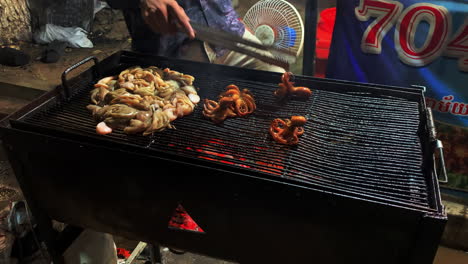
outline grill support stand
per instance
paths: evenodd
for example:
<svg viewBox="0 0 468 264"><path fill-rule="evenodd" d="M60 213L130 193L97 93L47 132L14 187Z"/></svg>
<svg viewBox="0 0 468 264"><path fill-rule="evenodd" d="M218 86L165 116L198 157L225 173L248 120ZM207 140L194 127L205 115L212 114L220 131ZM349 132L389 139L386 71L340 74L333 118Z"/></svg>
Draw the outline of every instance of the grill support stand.
<svg viewBox="0 0 468 264"><path fill-rule="evenodd" d="M56 264L65 264L63 254L66 250L81 233L82 228L71 226L66 227L63 232L59 232L54 229L52 220L44 210L38 205L34 201L30 196L30 192L26 191L28 188L22 177L17 177L18 183L20 184L23 194L26 199L27 208L31 213L30 219L36 226L37 234L35 234L39 241L37 241L39 250L46 250L48 254L43 254L47 261ZM18 157L9 160L13 169L22 171L25 168L21 165L19 156L21 155L14 151L10 145L6 144L5 146L11 157ZM34 228L33 230L30 232L34 232Z"/></svg>
<svg viewBox="0 0 468 264"><path fill-rule="evenodd" d="M27 201L27 205L32 214L32 217L35 221L37 225L38 235L41 245L38 245L41 251L45 247L48 253L48 256L54 264L65 264L62 256L57 251L56 246L55 248L57 234L53 228L52 221L49 217L46 212L40 209L40 207L33 202L32 197L29 196L30 192L26 190L28 189L24 182L24 178L20 177L17 177L18 182L21 187L23 194ZM10 162L15 171L23 171L24 166L19 162L26 157L19 157L22 155L12 150L14 149L11 145L5 144L6 149L9 154Z"/></svg>
<svg viewBox="0 0 468 264"><path fill-rule="evenodd" d="M440 240L434 240L434 236L441 238L444 231L444 226L438 223L438 217L433 215L427 215L422 218L420 227L416 234L416 239L413 253L409 257L409 263L430 263L434 260L437 250L439 246ZM427 253L432 251L432 254Z"/></svg>
<svg viewBox="0 0 468 264"><path fill-rule="evenodd" d="M56 231L53 227L53 222L44 211L39 210L35 210L36 214L30 216L30 220L35 219L36 228L30 232L37 232L33 235L41 240L36 242L40 243L36 246L42 251L42 255L47 263L62 264L66 264L63 255L68 248L69 248L82 232L83 228L75 226L69 225L61 232ZM125 263L126 264L132 264L137 257L142 253L145 248L147 248L149 252L150 264L163 264L163 260L159 244L148 244L144 242L139 242L139 243Z"/></svg>
<svg viewBox="0 0 468 264"><path fill-rule="evenodd" d="M142 253L145 248L148 248L150 253L150 260L151 264L163 264L162 257L160 250L160 248L158 244L149 244L140 241L130 256L126 261L125 264L130 264L134 263L134 260Z"/></svg>

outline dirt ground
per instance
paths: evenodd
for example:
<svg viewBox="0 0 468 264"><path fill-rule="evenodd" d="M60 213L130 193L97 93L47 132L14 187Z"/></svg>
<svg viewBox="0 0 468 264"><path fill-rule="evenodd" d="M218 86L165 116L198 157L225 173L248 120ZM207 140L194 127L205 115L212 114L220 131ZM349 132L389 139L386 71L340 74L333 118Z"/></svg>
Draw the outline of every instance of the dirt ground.
<svg viewBox="0 0 468 264"><path fill-rule="evenodd" d="M64 55L55 63L44 63L39 60L47 45L42 45L30 43L18 43L19 49L27 54L31 57L30 63L24 66L14 67L0 65L0 82L8 83L47 91L54 88L61 83L61 75L65 69L89 56L94 56L99 59L103 59L120 50L130 49L130 40L123 16L120 11L109 9L104 9L97 13L91 34L87 37L94 43L94 48L67 48Z"/></svg>

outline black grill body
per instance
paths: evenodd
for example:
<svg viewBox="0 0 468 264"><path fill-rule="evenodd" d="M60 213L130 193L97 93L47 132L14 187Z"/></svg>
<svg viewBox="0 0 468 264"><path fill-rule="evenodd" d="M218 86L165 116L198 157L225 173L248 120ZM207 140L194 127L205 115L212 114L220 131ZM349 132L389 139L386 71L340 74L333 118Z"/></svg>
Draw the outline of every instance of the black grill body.
<svg viewBox="0 0 468 264"><path fill-rule="evenodd" d="M434 163L423 93L421 89L362 84L300 76L296 76L296 85L311 87L314 95L308 101L292 100L277 102L272 95L280 79L281 74L148 56L124 51L113 55L90 69L69 80L64 76L64 86L46 94L4 121L1 129L2 139L24 194L33 210L44 212L52 218L71 224L119 235L132 239L151 242L243 263L432 263L446 222L446 217L440 198L438 182L434 175ZM227 120L219 127L202 118L200 105L193 114L175 122L176 130L166 130L151 137L129 136L117 131L106 137L95 135L95 123L85 108L89 101L89 91L98 77L114 74L133 65L166 67L195 76L200 97L213 99L230 83L251 89L259 107L252 117ZM304 115L309 119L298 147L279 146L268 135L268 123L276 117L286 118L292 115ZM169 220L179 202L206 233L198 233L167 228Z"/></svg>

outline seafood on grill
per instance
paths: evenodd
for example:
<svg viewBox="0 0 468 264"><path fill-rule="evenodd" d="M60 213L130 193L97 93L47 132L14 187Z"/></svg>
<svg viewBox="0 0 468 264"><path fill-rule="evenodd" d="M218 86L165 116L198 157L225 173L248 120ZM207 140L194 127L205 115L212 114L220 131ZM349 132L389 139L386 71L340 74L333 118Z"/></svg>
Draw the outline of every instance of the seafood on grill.
<svg viewBox="0 0 468 264"><path fill-rule="evenodd" d="M171 105L175 107L175 111L174 114L177 114L177 117L182 117L189 114L193 112L195 105L192 101L189 96L187 96L184 92L180 91L176 91L171 97L170 101Z"/></svg>
<svg viewBox="0 0 468 264"><path fill-rule="evenodd" d="M312 91L309 88L305 87L294 87L294 82L290 81L293 76L294 75L290 72L285 72L282 76L281 81L282 82L277 85L279 85L279 89L277 89L274 93L274 94L277 98L281 100L287 97L288 96L292 96L300 98L307 99L312 95Z"/></svg>
<svg viewBox="0 0 468 264"><path fill-rule="evenodd" d="M94 104L98 104L98 102L103 101L105 97L109 91L114 90L115 85L117 82L115 77L113 76L109 76L111 77L106 77L100 80L94 85L95 89L91 92L91 100Z"/></svg>
<svg viewBox="0 0 468 264"><path fill-rule="evenodd" d="M94 105L88 105L87 108L92 112L94 119L100 123L97 125L96 130L98 134L106 134L111 133L113 128L123 128L138 114L138 110L128 106L124 104L115 104L111 105L107 105L102 107Z"/></svg>
<svg viewBox="0 0 468 264"><path fill-rule="evenodd" d="M226 97L226 96L231 97L235 96L235 101L233 107L234 107L234 111L237 115L241 117L245 116L254 112L256 108L256 104L253 96L251 92L247 89L240 90L236 85L232 84L226 87L226 91L221 94L219 98Z"/></svg>
<svg viewBox="0 0 468 264"><path fill-rule="evenodd" d="M193 76L188 75L175 71L174 71L167 68L163 70L163 75L164 79L167 79L176 81L181 83L185 85L183 86L190 86L192 85L194 80L195 80Z"/></svg>
<svg viewBox="0 0 468 264"><path fill-rule="evenodd" d="M91 92L91 104L87 106L98 123L96 130L98 134L109 134L115 129L123 129L124 133L131 134L141 133L147 135L169 128L175 128L170 122L192 113L200 100L196 89L193 85L195 77L168 69L163 69L153 66L145 68L136 66L127 69L114 76L108 76L98 81Z"/></svg>
<svg viewBox="0 0 468 264"><path fill-rule="evenodd" d="M232 84L226 87L224 92L219 95L219 100L217 101L205 99L204 103L204 107L203 114L206 118L211 119L214 123L218 124L222 122L227 118L232 117L243 117L248 115L254 112L256 108L256 104L252 93L247 89L240 90L236 85Z"/></svg>
<svg viewBox="0 0 468 264"><path fill-rule="evenodd" d="M130 120L128 125L124 128L124 133L128 134L132 134L143 133L144 135L149 133L153 131L148 129L152 124L154 115L153 111L138 111L138 112L134 118Z"/></svg>
<svg viewBox="0 0 468 264"><path fill-rule="evenodd" d="M104 135L112 133L112 131L113 131L111 127L107 126L107 125L104 121L99 123L98 124L96 127L96 132L101 135Z"/></svg>
<svg viewBox="0 0 468 264"><path fill-rule="evenodd" d="M226 118L238 116L237 115L234 110L235 101L237 96L233 96L231 97L223 97L217 102L209 99L205 99L204 106L203 115L208 118L212 120L216 124L222 123Z"/></svg>
<svg viewBox="0 0 468 264"><path fill-rule="evenodd" d="M293 116L289 119L283 119L285 120L279 118L275 119L271 122L269 132L273 139L277 142L282 144L291 145L297 145L299 141L299 137L304 133L303 125L304 126L307 120L304 116Z"/></svg>

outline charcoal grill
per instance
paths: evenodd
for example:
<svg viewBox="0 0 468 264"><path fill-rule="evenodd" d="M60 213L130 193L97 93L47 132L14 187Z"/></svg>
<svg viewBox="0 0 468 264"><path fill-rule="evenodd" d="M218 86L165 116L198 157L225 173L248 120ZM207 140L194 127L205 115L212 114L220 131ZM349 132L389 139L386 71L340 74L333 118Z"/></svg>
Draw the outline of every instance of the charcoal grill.
<svg viewBox="0 0 468 264"><path fill-rule="evenodd" d="M25 196L34 212L69 224L111 233L140 241L157 242L163 245L244 263L429 263L433 260L447 219L441 202L435 169L431 121L425 107L423 89L364 84L300 76L295 77L296 85L309 87L314 91L311 99L277 102L273 95L281 74L151 56L125 51L121 51L99 62L93 56L64 71L62 86L46 94L3 121L1 131L3 143ZM86 107L93 84L99 77L117 74L124 69L133 65L166 67L195 76L201 98L214 99L230 83L252 90L258 107L251 117L229 119L218 126L203 118L200 105L191 115L175 121L175 130L169 129L149 137L126 135L119 131L103 137L95 133L95 123ZM300 114L309 118L299 145L294 147L279 145L270 138L267 127L274 118L285 118ZM179 203L202 228L204 233L168 228L168 222ZM94 66L72 78L68 76L93 58Z"/></svg>

